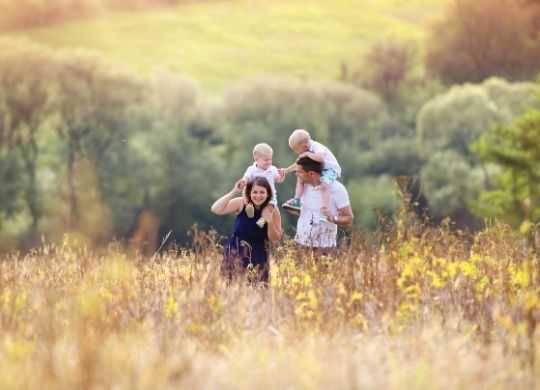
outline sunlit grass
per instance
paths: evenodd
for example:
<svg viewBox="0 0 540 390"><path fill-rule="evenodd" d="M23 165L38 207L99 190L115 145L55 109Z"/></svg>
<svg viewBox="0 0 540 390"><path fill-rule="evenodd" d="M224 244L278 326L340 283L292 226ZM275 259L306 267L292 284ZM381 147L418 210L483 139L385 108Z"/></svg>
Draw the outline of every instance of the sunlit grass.
<svg viewBox="0 0 540 390"><path fill-rule="evenodd" d="M450 231L447 227L431 228L402 220L371 236L354 234L352 243L335 255L318 257L298 251L286 242L274 250L270 287L248 285L242 277L230 284L220 275L221 254L212 236L195 231L193 248L148 259L128 252L116 243L103 250L89 250L82 241L68 237L60 245L47 245L26 255L6 255L0 258L0 388L79 388L92 389L181 388L252 389L298 388L303 389L350 388L435 389L466 388L532 388L540 378L539 350L540 282L539 254L506 226L495 225L473 235Z"/></svg>
<svg viewBox="0 0 540 390"><path fill-rule="evenodd" d="M338 77L341 62L356 62L371 43L391 37L396 37L410 41L422 41L425 35L425 23L442 12L445 0L424 0L408 1L394 0L374 1L326 0L308 1L304 0L280 1L239 0L235 1L211 1L196 2L172 8L132 13L116 13L85 21L72 22L50 28L42 28L15 34L58 48L83 47L101 52L113 62L125 64L145 75L159 67L175 70L199 81L206 91L219 92L228 84L242 78L268 73L306 78L328 79Z"/></svg>

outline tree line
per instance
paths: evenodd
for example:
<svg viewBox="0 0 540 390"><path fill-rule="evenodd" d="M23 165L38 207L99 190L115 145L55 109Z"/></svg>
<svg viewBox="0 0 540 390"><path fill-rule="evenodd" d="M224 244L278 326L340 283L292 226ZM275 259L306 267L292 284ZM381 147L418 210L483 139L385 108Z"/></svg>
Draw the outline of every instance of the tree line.
<svg viewBox="0 0 540 390"><path fill-rule="evenodd" d="M431 216L436 219L446 216L461 218L466 224L487 213L482 208L482 196L493 196L491 191L510 191L503 185L523 164L504 169L505 159L491 147L505 139L505 151L512 154L527 139L533 149L515 162L530 159L532 165L524 171L519 182L534 183L538 161L532 138L538 133L537 118L532 113L514 126L532 131L507 140L505 131L490 133L491 128L504 129L513 128L512 121L536 105L537 84L529 83L510 83L501 79L489 79L481 84L456 86L440 91L420 105L413 127L407 120L408 114L398 115L389 104L375 93L350 83L335 81L304 81L282 78L262 78L243 81L231 86L220 99L211 99L198 92L196 82L170 72L157 73L146 80L111 65L97 55L80 51L53 52L25 41L1 40L3 59L0 64L0 230L4 236L33 239L43 234L58 238L65 231L78 231L98 242L105 242L113 238L128 239L134 235L142 211L152 212L162 233L172 229L181 241L193 224L221 229L230 222L213 218L207 207L215 197L229 187L251 161L251 147L258 142L267 142L274 147L276 165L286 166L295 156L287 147L287 138L292 128L308 128L315 138L330 146L344 167L344 182L349 188L359 224L365 228L376 227L376 210L391 214L397 203L392 176L417 176ZM293 179L278 188L282 199L293 193ZM526 190L525 197L537 207L532 190Z"/></svg>

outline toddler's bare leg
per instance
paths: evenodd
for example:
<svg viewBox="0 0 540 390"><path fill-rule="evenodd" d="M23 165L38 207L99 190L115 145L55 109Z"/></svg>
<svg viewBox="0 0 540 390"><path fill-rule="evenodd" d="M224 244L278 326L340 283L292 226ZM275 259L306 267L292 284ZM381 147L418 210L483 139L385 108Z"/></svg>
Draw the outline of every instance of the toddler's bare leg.
<svg viewBox="0 0 540 390"><path fill-rule="evenodd" d="M320 187L322 204L321 211L326 216L330 209L330 188L329 184L322 182L321 181Z"/></svg>
<svg viewBox="0 0 540 390"><path fill-rule="evenodd" d="M255 213L255 210L253 205L250 201L245 207L246 214L249 218L253 218Z"/></svg>
<svg viewBox="0 0 540 390"><path fill-rule="evenodd" d="M304 190L304 185L303 181L298 178L297 179L297 180L295 192L295 197L296 199L300 199L302 197Z"/></svg>

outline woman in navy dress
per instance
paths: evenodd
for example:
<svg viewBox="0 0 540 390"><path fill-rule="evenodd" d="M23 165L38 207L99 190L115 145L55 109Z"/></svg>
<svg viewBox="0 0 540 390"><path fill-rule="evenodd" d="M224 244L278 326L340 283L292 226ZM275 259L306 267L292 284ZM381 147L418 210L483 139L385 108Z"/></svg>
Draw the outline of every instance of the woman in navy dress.
<svg viewBox="0 0 540 390"><path fill-rule="evenodd" d="M269 241L274 242L280 239L282 235L281 217L278 209L269 203L272 198L272 190L270 185L264 177L257 177L245 185L244 196L239 196L242 192L242 180L238 181L232 190L216 201L211 207L211 211L217 215L236 214L234 229L224 248L224 258L222 266L222 271L230 280L237 271L249 270L251 275L255 275L256 280L268 282L269 274L268 248ZM248 204L254 205L251 211L245 209Z"/></svg>

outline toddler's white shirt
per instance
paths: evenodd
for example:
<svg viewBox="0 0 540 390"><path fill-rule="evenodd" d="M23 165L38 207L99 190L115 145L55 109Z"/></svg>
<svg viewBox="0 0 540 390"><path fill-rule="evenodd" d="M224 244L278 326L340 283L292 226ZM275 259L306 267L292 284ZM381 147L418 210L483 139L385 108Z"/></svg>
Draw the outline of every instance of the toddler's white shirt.
<svg viewBox="0 0 540 390"><path fill-rule="evenodd" d="M273 193L276 200L277 198L277 194L275 186L275 182L279 175L278 168L272 164L268 169L264 170L258 167L255 162L253 165L249 166L244 174L244 178L245 178L249 181L253 180L256 177L262 177L266 178L269 183Z"/></svg>
<svg viewBox="0 0 540 390"><path fill-rule="evenodd" d="M340 178L342 170L335 156L327 147L316 141L311 140L309 146L309 152L316 153L322 153L324 156L323 165L323 169L328 168L334 169Z"/></svg>

